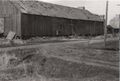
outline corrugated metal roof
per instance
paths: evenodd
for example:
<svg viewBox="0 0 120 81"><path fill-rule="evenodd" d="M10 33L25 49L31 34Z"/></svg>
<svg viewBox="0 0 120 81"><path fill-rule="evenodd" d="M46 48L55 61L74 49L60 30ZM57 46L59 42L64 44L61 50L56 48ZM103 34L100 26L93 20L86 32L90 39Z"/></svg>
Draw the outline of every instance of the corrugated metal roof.
<svg viewBox="0 0 120 81"><path fill-rule="evenodd" d="M87 10L76 8L75 8L64 6L54 4L42 2L41 1L37 1L33 0L33 1L24 0L20 0L16 1L10 0L11 1L20 9L22 13L32 14L41 15L47 16L58 17L66 18L71 19L77 19L86 20L99 21L103 21L100 17L100 16L93 14Z"/></svg>

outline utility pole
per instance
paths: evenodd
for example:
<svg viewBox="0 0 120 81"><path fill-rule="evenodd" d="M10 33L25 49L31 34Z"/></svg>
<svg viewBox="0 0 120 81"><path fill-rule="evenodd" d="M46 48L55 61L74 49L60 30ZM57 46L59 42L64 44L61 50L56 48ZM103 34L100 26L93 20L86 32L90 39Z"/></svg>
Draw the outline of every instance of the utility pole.
<svg viewBox="0 0 120 81"><path fill-rule="evenodd" d="M119 48L118 46L119 52L119 60L120 58L120 13L119 16ZM120 67L119 69L119 75L120 73ZM119 67L120 65L120 60L119 62ZM120 4L116 5L119 6L120 6ZM119 76L120 78L120 75ZM119 78L119 80L120 80L120 79Z"/></svg>
<svg viewBox="0 0 120 81"><path fill-rule="evenodd" d="M120 52L120 13L119 15L119 54Z"/></svg>
<svg viewBox="0 0 120 81"><path fill-rule="evenodd" d="M118 46L119 50L119 60L120 58L120 13L119 16L119 48ZM120 73L120 68L119 69L119 75ZM119 61L119 65L120 67L120 62ZM119 6L120 6L120 5L119 4ZM120 75L119 76L120 78ZM120 79L119 78L119 80L120 80Z"/></svg>
<svg viewBox="0 0 120 81"><path fill-rule="evenodd" d="M105 22L104 33L104 39L105 47L106 47L107 35L107 27L108 15L108 1L106 1L106 11L105 20L104 24Z"/></svg>
<svg viewBox="0 0 120 81"><path fill-rule="evenodd" d="M119 52L120 54L120 13L119 15ZM117 6L120 6L120 4L117 4ZM120 56L120 55L119 55L119 56Z"/></svg>

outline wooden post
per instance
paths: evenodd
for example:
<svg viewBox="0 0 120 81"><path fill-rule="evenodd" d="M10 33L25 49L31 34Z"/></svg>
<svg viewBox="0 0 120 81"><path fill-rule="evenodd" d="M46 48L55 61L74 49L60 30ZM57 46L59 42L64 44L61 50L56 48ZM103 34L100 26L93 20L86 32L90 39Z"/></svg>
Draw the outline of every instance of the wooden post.
<svg viewBox="0 0 120 81"><path fill-rule="evenodd" d="M106 12L105 21L104 34L104 39L105 47L106 47L107 35L107 27L108 15L108 0L106 3Z"/></svg>

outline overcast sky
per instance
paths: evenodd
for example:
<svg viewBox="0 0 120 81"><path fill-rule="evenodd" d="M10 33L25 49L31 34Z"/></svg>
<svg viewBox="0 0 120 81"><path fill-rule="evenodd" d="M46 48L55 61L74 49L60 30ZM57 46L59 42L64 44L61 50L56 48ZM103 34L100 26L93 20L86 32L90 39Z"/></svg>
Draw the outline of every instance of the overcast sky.
<svg viewBox="0 0 120 81"><path fill-rule="evenodd" d="M73 7L78 7L85 6L85 8L93 13L102 15L105 14L106 2L106 0L40 0L38 1L42 1L56 4L68 6ZM120 14L120 5L118 6L116 5L120 4L120 0L109 0L109 11L108 20L112 19L115 15L116 17L116 14Z"/></svg>

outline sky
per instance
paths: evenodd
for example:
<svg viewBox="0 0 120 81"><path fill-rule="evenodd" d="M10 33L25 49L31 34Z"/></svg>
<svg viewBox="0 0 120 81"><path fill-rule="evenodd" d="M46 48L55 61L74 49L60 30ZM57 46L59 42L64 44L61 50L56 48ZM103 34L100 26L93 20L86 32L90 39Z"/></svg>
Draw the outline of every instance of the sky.
<svg viewBox="0 0 120 81"><path fill-rule="evenodd" d="M78 8L76 7L83 7L84 5L85 8L93 13L100 15L105 15L106 7L106 0L38 0L41 1L52 3L66 6L74 7ZM108 23L109 25L109 21L114 17L119 14L120 14L120 0L107 0L109 1L109 5L108 9L109 7L108 14Z"/></svg>

